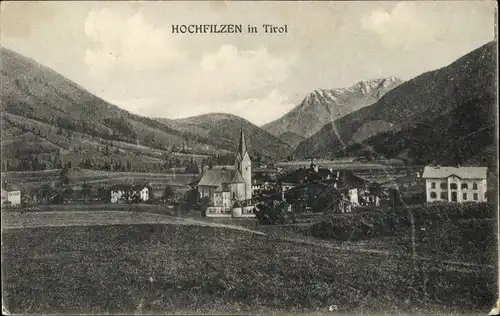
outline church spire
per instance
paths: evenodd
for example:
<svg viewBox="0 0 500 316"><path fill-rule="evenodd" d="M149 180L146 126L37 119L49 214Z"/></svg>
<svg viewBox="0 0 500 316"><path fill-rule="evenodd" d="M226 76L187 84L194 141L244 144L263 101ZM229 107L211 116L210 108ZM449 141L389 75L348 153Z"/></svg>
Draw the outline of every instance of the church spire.
<svg viewBox="0 0 500 316"><path fill-rule="evenodd" d="M239 153L242 159L247 151L245 137L244 132L242 127L241 130L239 144L238 153Z"/></svg>

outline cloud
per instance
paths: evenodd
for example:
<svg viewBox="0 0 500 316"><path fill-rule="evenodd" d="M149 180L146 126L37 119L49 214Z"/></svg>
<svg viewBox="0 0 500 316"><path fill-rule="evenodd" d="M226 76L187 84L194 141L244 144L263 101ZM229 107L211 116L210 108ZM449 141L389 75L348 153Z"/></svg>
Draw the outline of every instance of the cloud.
<svg viewBox="0 0 500 316"><path fill-rule="evenodd" d="M138 114L159 117L187 116L215 112L225 112L244 117L257 124L262 124L286 113L286 110L293 107L286 95L279 90L279 85L284 83L289 77L297 57L289 54L275 56L263 48L255 50L238 50L234 45L223 45L216 49L205 53L198 58L184 63L179 67L166 71L149 72L147 76L142 76L142 72L130 72L125 76L116 76L113 81L108 80L100 86L113 83L115 87L114 91L102 91L101 96L109 101ZM91 61L92 54L86 57L96 67L101 67L101 71L107 72L106 67L111 68L116 67L117 59L106 55L101 56L95 61Z"/></svg>
<svg viewBox="0 0 500 316"><path fill-rule="evenodd" d="M289 76L291 68L296 61L297 56L292 54L285 54L278 56L274 56L269 53L266 48L261 48L257 50L241 51L233 45L222 45L218 50L202 55L200 62L201 69L200 76L200 84L214 92L222 94L236 94L246 91L251 91L266 87L273 86L286 80Z"/></svg>
<svg viewBox="0 0 500 316"><path fill-rule="evenodd" d="M284 115L295 106L284 93L277 89L273 89L259 97L247 98L226 101L224 102L219 101L211 102L178 100L175 107L159 106L165 102L165 97L152 97L136 98L121 100L109 100L124 108L137 114L153 117L161 117L180 118L216 112L233 114L244 118L257 125L262 125Z"/></svg>
<svg viewBox="0 0 500 316"><path fill-rule="evenodd" d="M391 48L402 48L409 49L412 45L432 42L436 40L438 35L436 31L423 13L418 10L421 6L417 7L413 2L400 2L395 5L393 9L389 11L378 9L363 17L361 21L362 27L376 34L384 46Z"/></svg>
<svg viewBox="0 0 500 316"><path fill-rule="evenodd" d="M85 61L92 75L105 76L114 69L133 71L147 71L159 69L173 65L183 59L183 55L179 48L176 40L168 32L166 28L154 25L145 20L143 15L139 12L129 16L124 16L114 11L105 8L90 11L85 22L85 33L93 44L86 52Z"/></svg>
<svg viewBox="0 0 500 316"><path fill-rule="evenodd" d="M284 115L295 106L288 98L287 96L277 89L274 89L261 98L255 98L239 100L222 105L221 110L243 117L255 124L260 126Z"/></svg>

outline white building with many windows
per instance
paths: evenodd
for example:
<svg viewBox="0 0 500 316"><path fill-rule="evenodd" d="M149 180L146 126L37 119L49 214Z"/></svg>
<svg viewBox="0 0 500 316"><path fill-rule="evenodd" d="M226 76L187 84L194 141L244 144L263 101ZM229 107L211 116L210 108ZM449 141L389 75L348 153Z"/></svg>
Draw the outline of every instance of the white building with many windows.
<svg viewBox="0 0 500 316"><path fill-rule="evenodd" d="M12 184L9 184L4 182L2 183L1 192L1 202L2 206L11 207L19 207L21 204L21 192L20 188Z"/></svg>
<svg viewBox="0 0 500 316"><path fill-rule="evenodd" d="M425 166L422 178L425 179L426 197L427 202L470 202L483 202L487 201L486 193L487 191L487 167L457 167Z"/></svg>

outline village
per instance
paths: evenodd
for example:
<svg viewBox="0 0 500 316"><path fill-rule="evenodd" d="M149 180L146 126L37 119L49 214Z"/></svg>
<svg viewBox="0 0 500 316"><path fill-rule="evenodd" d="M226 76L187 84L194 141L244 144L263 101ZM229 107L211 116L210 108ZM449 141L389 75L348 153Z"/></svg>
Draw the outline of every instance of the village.
<svg viewBox="0 0 500 316"><path fill-rule="evenodd" d="M57 184L40 188L37 193L24 193L19 186L2 180L2 207L20 209L47 204L157 204L169 209L200 210L203 217L221 218L225 217L238 218L254 218L258 212L275 212L272 206L278 202L283 204L286 212L296 214L339 214L375 210L386 207L421 204L433 202L487 202L487 167L447 166L418 166L362 164L352 160L329 161L312 159L307 161L289 163L285 162L258 165L253 167L246 143L245 135L242 128L234 165L199 166L201 173L197 175L179 191L167 184L164 188L155 188L147 182L130 184L117 184L95 190L86 182L79 185L71 184L67 176L67 168L61 171Z"/></svg>

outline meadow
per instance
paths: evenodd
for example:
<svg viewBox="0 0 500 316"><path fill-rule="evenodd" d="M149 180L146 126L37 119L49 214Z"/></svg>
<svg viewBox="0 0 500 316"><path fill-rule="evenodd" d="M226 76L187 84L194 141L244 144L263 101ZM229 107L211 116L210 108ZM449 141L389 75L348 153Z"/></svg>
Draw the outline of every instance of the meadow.
<svg viewBox="0 0 500 316"><path fill-rule="evenodd" d="M135 184L148 183L152 186L154 190L159 190L157 193L163 190L168 185L176 187L186 187L191 182L199 178L198 174L172 173L154 173L132 172L123 172L103 171L83 169L71 169L67 175L74 190L79 190L81 185L85 182L95 187L104 187L108 188L117 184ZM24 191L33 192L37 190L41 185L46 184L54 185L59 181L60 169L53 169L53 170L18 172L2 172L2 178L21 187Z"/></svg>
<svg viewBox="0 0 500 316"><path fill-rule="evenodd" d="M215 313L328 312L329 306L334 306L335 311L353 313L426 313L438 314L486 312L495 298L495 270L490 267L458 267L423 261L417 264L408 256L396 256L339 250L319 244L294 242L226 228L165 224L16 228L2 230L2 237L4 305L10 313L170 313Z"/></svg>

